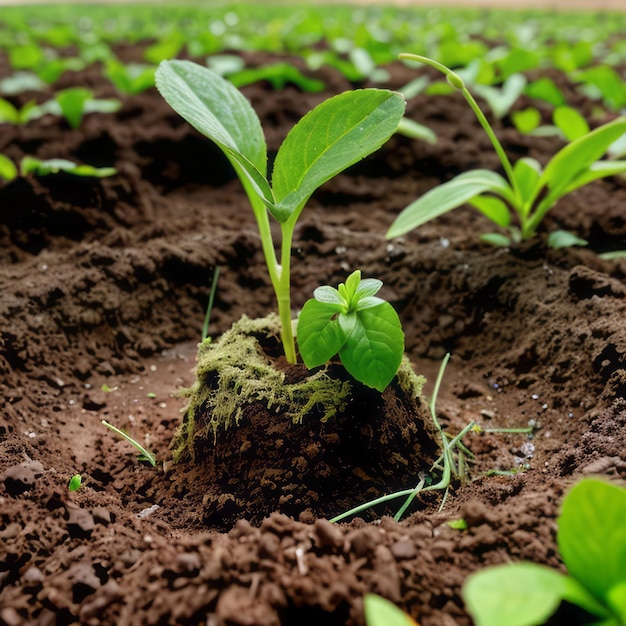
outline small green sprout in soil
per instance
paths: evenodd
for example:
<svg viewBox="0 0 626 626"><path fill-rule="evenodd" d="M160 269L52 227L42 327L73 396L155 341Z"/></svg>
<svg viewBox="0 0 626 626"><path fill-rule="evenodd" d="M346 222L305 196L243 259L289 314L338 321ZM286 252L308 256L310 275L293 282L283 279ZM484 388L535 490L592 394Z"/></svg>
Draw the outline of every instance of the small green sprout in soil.
<svg viewBox="0 0 626 626"><path fill-rule="evenodd" d="M395 376L401 363L404 351L404 335L398 315L390 304L375 295L382 288L382 282L375 279L361 279L361 272L356 270L336 289L330 286L320 286L314 292L314 298L306 302L298 318L297 335L300 353L307 368L312 369L330 361L334 356L338 355L344 367L355 379L382 392Z"/></svg>
<svg viewBox="0 0 626 626"><path fill-rule="evenodd" d="M626 533L623 526L626 515L626 489L598 479L586 478L576 484L566 496L558 520L557 543L568 574L563 574L546 566L527 562L512 563L490 567L471 575L463 586L463 597L476 626L531 626L545 623L557 610L563 601L576 605L593 618L584 622L605 626L626 626Z"/></svg>
<svg viewBox="0 0 626 626"><path fill-rule="evenodd" d="M404 496L405 501L394 516L395 521L400 520L416 496L423 492L443 490L445 495L439 508L443 508L453 477L463 480L467 478L467 465L474 461L474 455L463 445L462 440L465 435L476 428L476 423L472 421L456 436L451 436L443 431L436 414L436 405L439 389L451 354L447 354L442 362L435 384L429 407L432 419L442 441L442 453L432 466L432 471L441 471L441 479L434 485L430 476L421 476L418 484L414 487L380 497L353 508L331 519L330 522L338 522L381 504Z"/></svg>
<svg viewBox="0 0 626 626"><path fill-rule="evenodd" d="M82 478L80 474L76 474L71 477L71 478L68 484L68 491L70 492L74 492L78 490L82 485Z"/></svg>
<svg viewBox="0 0 626 626"><path fill-rule="evenodd" d="M154 454L146 449L142 445L129 435L120 429L114 426L105 420L102 420L102 424L134 446L140 453L138 460L148 462L152 467L156 467L157 460Z"/></svg>
<svg viewBox="0 0 626 626"><path fill-rule="evenodd" d="M217 144L231 162L248 196L259 230L262 247L271 282L275 292L282 329L282 340L286 358L291 363L297 362L292 326L290 283L291 248L295 225L308 199L319 186L381 147L396 130L405 108L405 100L400 94L386 90L364 89L344 93L326 100L306 115L292 128L276 155L270 184L267 177L267 147L259 118L242 93L223 77L209 69L188 61L163 61L156 72L156 86L169 105L200 132ZM279 255L275 246L270 226L270 215L279 223L281 234Z"/></svg>
<svg viewBox="0 0 626 626"><path fill-rule="evenodd" d="M85 164L80 164L64 159L59 158L43 160L30 156L23 157L20 162L19 169L9 158L4 155L0 154L0 178L9 181L16 179L20 175L25 176L32 174L39 176L44 176L61 173L68 174L73 176L102 178L116 175L117 171L114 167L96 167Z"/></svg>
<svg viewBox="0 0 626 626"><path fill-rule="evenodd" d="M508 231L508 235L497 233L483 234L482 239L494 245L505 246L535 237L537 230L548 211L564 196L593 181L618 174L626 171L626 161L602 160L603 156L614 142L626 133L626 117L620 117L579 137L560 150L544 168L533 158L525 157L518 160L513 166L488 121L459 75L440 63L429 58L412 54L400 54L401 59L424 63L442 72L452 87L461 92L486 132L499 158L507 178L488 170L474 170L463 173L431 190L405 208L398 216L387 233L388 238L399 236L466 203L472 205L497 225ZM585 242L572 234L555 231L548 237L548 244L553 247L561 247ZM513 223L516 216L518 223Z"/></svg>
<svg viewBox="0 0 626 626"><path fill-rule="evenodd" d="M369 593L364 596L364 610L366 626L418 626L418 624L408 615L396 606L390 601L378 595Z"/></svg>

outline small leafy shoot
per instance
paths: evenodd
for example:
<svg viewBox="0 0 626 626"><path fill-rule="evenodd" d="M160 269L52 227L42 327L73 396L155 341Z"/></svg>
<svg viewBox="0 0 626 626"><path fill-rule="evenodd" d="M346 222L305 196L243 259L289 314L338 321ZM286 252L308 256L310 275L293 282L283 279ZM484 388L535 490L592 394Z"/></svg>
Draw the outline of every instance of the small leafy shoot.
<svg viewBox="0 0 626 626"><path fill-rule="evenodd" d="M107 177L117 174L117 169L110 167L104 167L100 168L84 164L80 164L64 159L59 159L41 160L34 157L24 157L21 162L20 167L22 175L34 174L40 176L55 174L62 172L68 174L84 177L93 177L100 178Z"/></svg>
<svg viewBox="0 0 626 626"><path fill-rule="evenodd" d="M16 166L11 159L0 153L0 179L4 179L10 181L14 179L18 176L18 170Z"/></svg>
<svg viewBox="0 0 626 626"><path fill-rule="evenodd" d="M156 467L156 458L154 454L146 449L138 442L125 432L114 426L105 420L102 420L102 424L134 446L140 453L138 460L148 462L152 467Z"/></svg>
<svg viewBox="0 0 626 626"><path fill-rule="evenodd" d="M389 384L398 371L404 352L404 336L397 313L389 303L375 296L382 286L382 282L374 279L361 279L361 272L357 269L336 290L328 285L315 290L313 299L306 302L298 319L297 334L300 353L306 366L311 369L330 361L337 353L347 371L357 380L382 392Z"/></svg>
<svg viewBox="0 0 626 626"><path fill-rule="evenodd" d="M364 610L366 626L418 626L414 620L390 601L376 594L366 594L364 598Z"/></svg>
<svg viewBox="0 0 626 626"><path fill-rule="evenodd" d="M82 478L80 474L76 474L71 477L71 478L68 484L68 491L70 492L74 492L81 488L82 482Z"/></svg>
<svg viewBox="0 0 626 626"><path fill-rule="evenodd" d="M267 147L260 121L250 104L239 90L216 72L188 61L174 60L162 62L156 72L156 86L163 97L186 121L212 141L224 152L235 170L247 194L258 225L264 256L277 301L282 330L282 341L287 362L296 363L295 344L292 329L290 281L291 247L296 222L309 198L318 187L382 146L396 130L405 108L404 97L388 90L366 89L347 92L326 100L306 115L291 129L276 155L270 184L267 174ZM280 224L280 252L275 245L270 226L270 215Z"/></svg>

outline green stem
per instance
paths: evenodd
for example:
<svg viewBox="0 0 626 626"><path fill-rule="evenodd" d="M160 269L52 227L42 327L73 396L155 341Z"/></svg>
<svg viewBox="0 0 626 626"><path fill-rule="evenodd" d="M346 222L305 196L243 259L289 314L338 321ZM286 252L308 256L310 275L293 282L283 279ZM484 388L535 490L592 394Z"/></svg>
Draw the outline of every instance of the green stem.
<svg viewBox="0 0 626 626"><path fill-rule="evenodd" d="M275 293L281 326L281 338L286 359L290 363L296 363L297 360L291 322L290 273L291 246L295 221L291 219L281 225L282 240L281 245L281 261L279 265L272 237L268 212L263 202L246 183L244 178L242 179L257 222L263 252L271 282Z"/></svg>
<svg viewBox="0 0 626 626"><path fill-rule="evenodd" d="M276 291L277 295L279 316L281 321L282 333L282 341L286 358L289 363L296 363L297 361L292 325L290 281L291 250L295 221L291 217L288 221L281 224L281 232L282 236L281 247L281 275L279 287Z"/></svg>
<svg viewBox="0 0 626 626"><path fill-rule="evenodd" d="M514 175L511 163L496 135L484 114L469 91L465 86L464 82L460 76L444 65L427 57L409 53L400 53L399 59L414 61L426 64L436 69L445 75L449 84L461 92L472 109L478 120L488 136L496 152L505 171L516 197L521 198L519 191Z"/></svg>

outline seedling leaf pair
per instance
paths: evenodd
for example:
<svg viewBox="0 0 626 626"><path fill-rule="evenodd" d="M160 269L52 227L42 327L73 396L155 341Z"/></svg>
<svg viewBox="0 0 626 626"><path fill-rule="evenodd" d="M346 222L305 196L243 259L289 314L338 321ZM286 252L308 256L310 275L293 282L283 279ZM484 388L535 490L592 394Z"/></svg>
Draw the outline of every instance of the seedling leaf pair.
<svg viewBox="0 0 626 626"><path fill-rule="evenodd" d="M398 371L404 351L404 336L398 315L390 304L374 295L383 287L381 281L370 279L361 280L361 273L357 269L336 289L326 285L315 290L313 299L306 302L299 316L297 331L299 349L305 365L310 369L324 364L338 354L343 365L354 378L365 384L382 392L388 385Z"/></svg>
<svg viewBox="0 0 626 626"><path fill-rule="evenodd" d="M214 71L188 61L163 61L156 72L156 86L167 102L196 129L217 144L231 162L249 198L259 229L264 255L277 300L282 329L282 339L287 361L296 362L295 346L291 328L290 283L291 243L296 222L306 202L317 188L337 174L379 148L395 131L404 112L405 102L400 94L385 90L366 89L343 93L324 102L310 112L290 131L276 156L271 183L267 174L267 148L261 124L250 103L233 85ZM280 254L276 250L270 228L269 215L276 219L281 229Z"/></svg>
<svg viewBox="0 0 626 626"><path fill-rule="evenodd" d="M598 479L583 479L566 496L558 522L557 544L569 574L564 575L545 566L524 562L486 568L470 576L464 585L463 594L467 607L477 626L531 626L543 623L554 613L563 600L577 605L598 618L598 623L604 626L626 626L626 528L623 523L626 518L626 490Z"/></svg>

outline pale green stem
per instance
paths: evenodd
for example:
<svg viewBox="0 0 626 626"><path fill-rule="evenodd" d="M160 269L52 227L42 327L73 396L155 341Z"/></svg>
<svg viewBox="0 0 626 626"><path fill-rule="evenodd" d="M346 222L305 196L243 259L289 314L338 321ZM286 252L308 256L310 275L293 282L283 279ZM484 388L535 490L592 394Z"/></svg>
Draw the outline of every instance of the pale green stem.
<svg viewBox="0 0 626 626"><path fill-rule="evenodd" d="M295 222L291 217L288 221L281 224L281 232L282 236L281 247L281 276L279 289L277 291L278 307L282 330L282 341L286 358L289 363L297 363L297 358L295 348L295 344L292 327L291 297L290 282L291 248Z"/></svg>
<svg viewBox="0 0 626 626"><path fill-rule="evenodd" d="M401 53L399 56L400 59L420 62L428 65L443 73L450 85L461 92L473 111L489 138L500 160L517 199L521 198L510 161L496 135L482 111L471 94L465 86L464 82L460 76L442 64L427 57L410 53Z"/></svg>
<svg viewBox="0 0 626 626"><path fill-rule="evenodd" d="M290 363L296 363L295 345L291 323L290 276L291 245L295 221L290 220L281 225L282 238L281 245L281 263L278 262L272 237L268 212L263 201L243 182L256 219L261 240L262 248L271 282L275 293L281 326L281 338L286 359Z"/></svg>

